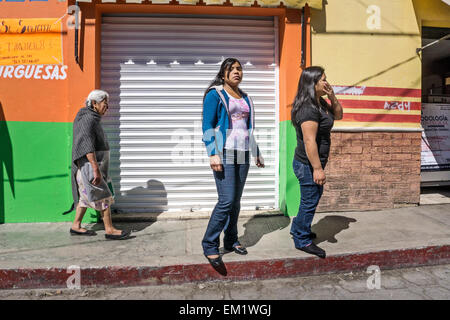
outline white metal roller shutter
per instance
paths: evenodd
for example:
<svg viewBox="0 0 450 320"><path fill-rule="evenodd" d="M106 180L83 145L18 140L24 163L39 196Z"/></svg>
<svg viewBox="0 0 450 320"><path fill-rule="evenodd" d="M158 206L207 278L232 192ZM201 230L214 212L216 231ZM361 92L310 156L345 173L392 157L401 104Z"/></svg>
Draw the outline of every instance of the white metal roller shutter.
<svg viewBox="0 0 450 320"><path fill-rule="evenodd" d="M252 162L241 204L241 210L254 210L258 208L278 208L278 123L276 95L278 82L278 76L275 47L277 30L273 18L259 19L229 17L223 18L148 16L104 16L102 22L101 77L102 88L110 93L109 111L102 121L111 146L111 173L116 194L114 207L120 212L147 212L212 210L217 201L215 183L203 143L201 125L203 92L217 73L221 62L225 57L237 57L244 66L244 76L241 88L254 99L256 118L256 137L266 164L265 169L259 169Z"/></svg>

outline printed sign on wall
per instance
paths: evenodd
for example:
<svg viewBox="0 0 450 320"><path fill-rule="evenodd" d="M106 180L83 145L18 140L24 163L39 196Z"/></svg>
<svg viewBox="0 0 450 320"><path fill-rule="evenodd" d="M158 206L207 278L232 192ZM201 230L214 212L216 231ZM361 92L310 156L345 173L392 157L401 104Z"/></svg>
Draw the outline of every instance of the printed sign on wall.
<svg viewBox="0 0 450 320"><path fill-rule="evenodd" d="M53 18L47 19L0 19L0 35L2 39L0 43L0 65L40 65L63 64L62 45L62 24L60 19Z"/></svg>
<svg viewBox="0 0 450 320"><path fill-rule="evenodd" d="M343 119L335 122L334 129L354 129L369 128L378 130L395 129L419 130L421 117L421 90L419 89L364 86L333 86L336 95L344 109Z"/></svg>
<svg viewBox="0 0 450 320"><path fill-rule="evenodd" d="M450 104L440 104L424 103L422 106L422 125L424 130L422 134L421 170L450 170L450 128L449 124L450 112Z"/></svg>

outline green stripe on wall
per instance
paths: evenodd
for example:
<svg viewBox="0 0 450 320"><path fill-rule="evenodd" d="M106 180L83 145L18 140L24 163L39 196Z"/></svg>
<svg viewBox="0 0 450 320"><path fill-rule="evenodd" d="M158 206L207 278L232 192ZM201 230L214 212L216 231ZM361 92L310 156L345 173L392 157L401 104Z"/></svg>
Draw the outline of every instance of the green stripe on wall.
<svg viewBox="0 0 450 320"><path fill-rule="evenodd" d="M65 215L61 213L69 209L72 202L70 175L71 147L72 133L72 123L19 122L10 122L0 121L0 143L1 147L0 158L1 167L0 174L0 223L39 222L54 222L73 221L75 212ZM83 223L92 223L97 221L97 214L91 210L86 213Z"/></svg>
<svg viewBox="0 0 450 320"><path fill-rule="evenodd" d="M75 212L66 215L60 214L69 208L72 202L70 179L71 142L72 138L72 123L9 122L0 121L0 143L1 147L0 160L2 167L0 171L0 223L35 222L54 222L73 221ZM296 135L290 121L282 121L280 125L280 209L288 216L297 216L300 197L298 181L292 170L292 164L296 143ZM88 210L83 222L88 223L97 222L97 214L92 210Z"/></svg>
<svg viewBox="0 0 450 320"><path fill-rule="evenodd" d="M280 210L284 212L288 216L297 216L300 200L300 193L299 184L292 168L292 164L297 143L296 138L296 132L290 121L281 121L279 125L280 131L280 156L279 154L280 162L280 187L279 185L280 193Z"/></svg>

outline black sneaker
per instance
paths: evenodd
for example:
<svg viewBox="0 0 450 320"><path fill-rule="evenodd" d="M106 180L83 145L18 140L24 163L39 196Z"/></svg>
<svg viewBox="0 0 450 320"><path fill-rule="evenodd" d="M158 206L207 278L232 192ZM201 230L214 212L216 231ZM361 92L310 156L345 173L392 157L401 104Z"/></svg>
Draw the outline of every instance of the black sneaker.
<svg viewBox="0 0 450 320"><path fill-rule="evenodd" d="M326 256L326 252L313 243L311 243L311 244L305 247L301 248L296 248L307 253L315 255L321 258L325 258Z"/></svg>

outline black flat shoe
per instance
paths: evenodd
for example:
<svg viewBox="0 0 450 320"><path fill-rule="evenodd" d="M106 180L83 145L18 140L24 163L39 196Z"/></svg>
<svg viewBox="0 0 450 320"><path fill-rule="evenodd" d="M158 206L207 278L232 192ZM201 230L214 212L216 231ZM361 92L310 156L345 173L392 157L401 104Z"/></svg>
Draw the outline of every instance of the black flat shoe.
<svg viewBox="0 0 450 320"><path fill-rule="evenodd" d="M93 236L97 235L95 231L91 230L86 230L86 232L82 232L74 230L71 227L70 232L70 234L76 236Z"/></svg>
<svg viewBox="0 0 450 320"><path fill-rule="evenodd" d="M223 276L226 276L227 274L227 270L225 264L224 264L220 255L216 258L208 258L205 254L205 256L214 270Z"/></svg>
<svg viewBox="0 0 450 320"><path fill-rule="evenodd" d="M236 247L229 248L225 248L226 251L231 251L229 252L233 251L238 254L243 255L249 254L248 253L245 247L241 246L240 247L234 246Z"/></svg>
<svg viewBox="0 0 450 320"><path fill-rule="evenodd" d="M109 240L123 240L128 238L131 232L129 231L125 231L123 229L120 235L115 235L105 234L105 238Z"/></svg>
<svg viewBox="0 0 450 320"><path fill-rule="evenodd" d="M296 248L307 253L315 255L321 258L325 258L326 256L326 252L313 243L311 243L311 244L305 247L301 248Z"/></svg>
<svg viewBox="0 0 450 320"><path fill-rule="evenodd" d="M222 259L220 255L218 256L220 257L214 258L209 258L206 256L205 256L213 268L215 268L215 269L220 267L224 265Z"/></svg>

